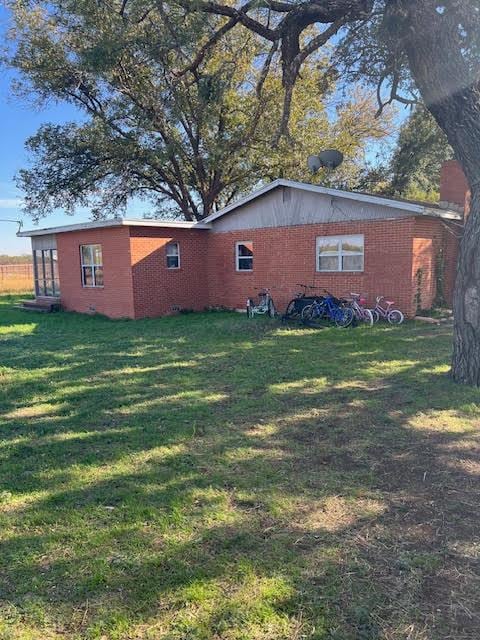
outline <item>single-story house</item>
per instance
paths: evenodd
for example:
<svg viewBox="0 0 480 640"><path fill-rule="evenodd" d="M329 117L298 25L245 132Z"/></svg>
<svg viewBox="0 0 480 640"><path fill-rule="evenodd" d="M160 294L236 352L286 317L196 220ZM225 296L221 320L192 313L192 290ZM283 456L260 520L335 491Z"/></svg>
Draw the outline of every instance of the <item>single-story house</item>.
<svg viewBox="0 0 480 640"><path fill-rule="evenodd" d="M58 301L65 310L90 313L97 312L113 318L140 318L170 314L182 309L202 310L207 307L245 308L246 299L259 287L271 287L277 308L281 309L298 289L296 283L306 283L326 288L340 296L352 291L364 293L372 305L376 295L385 295L409 316L413 315L418 307L430 308L440 293L450 302L454 280L458 241L461 231L468 187L459 166L452 160L443 166L441 181L441 201L438 205L387 198L374 195L278 179L199 222L184 222L143 219L111 219L21 232L17 235L31 237L35 269L35 289L37 302Z"/></svg>

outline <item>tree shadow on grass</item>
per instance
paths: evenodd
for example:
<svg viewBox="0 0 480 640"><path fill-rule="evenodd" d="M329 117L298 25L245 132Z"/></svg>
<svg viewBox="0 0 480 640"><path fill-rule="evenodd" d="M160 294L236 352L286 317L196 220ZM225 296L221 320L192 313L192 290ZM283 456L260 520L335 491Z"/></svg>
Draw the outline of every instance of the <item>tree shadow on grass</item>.
<svg viewBox="0 0 480 640"><path fill-rule="evenodd" d="M2 467L0 516L5 535L1 543L2 600L13 605L21 621L81 636L199 638L313 637L318 638L474 638L478 628L478 568L474 556L478 543L478 471L477 392L453 385L444 374L448 343L444 330L407 328L344 332L283 331L271 323L247 324L235 315L223 314L130 323L65 315L40 320L32 334L8 338L1 365L18 370L21 383L5 396L0 454ZM43 374L28 380L32 358ZM48 337L56 330L55 349Z"/></svg>

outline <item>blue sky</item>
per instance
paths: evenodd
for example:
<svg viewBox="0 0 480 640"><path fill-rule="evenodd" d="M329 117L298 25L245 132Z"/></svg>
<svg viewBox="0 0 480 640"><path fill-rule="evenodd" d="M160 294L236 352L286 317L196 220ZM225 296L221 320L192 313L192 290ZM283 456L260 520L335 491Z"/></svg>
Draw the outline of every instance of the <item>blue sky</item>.
<svg viewBox="0 0 480 640"><path fill-rule="evenodd" d="M27 163L27 156L24 147L25 140L34 133L42 122L48 121L63 122L75 119L76 115L74 109L67 105L52 105L47 109L40 111L36 110L30 105L23 103L10 94L10 85L14 75L9 71L0 67L0 114L2 149L0 156L0 219L23 219L21 207L21 194L16 189L13 178L14 174ZM30 252L30 243L29 239L16 238L16 224L0 221L0 253L16 254ZM54 224L63 223L68 217L60 213L42 220L41 226L50 226ZM8 15L5 9L0 6L0 37L2 37L8 25ZM24 226L28 228L32 226L31 219L25 219ZM87 219L88 215L84 214L83 219ZM82 220L81 213L77 219Z"/></svg>

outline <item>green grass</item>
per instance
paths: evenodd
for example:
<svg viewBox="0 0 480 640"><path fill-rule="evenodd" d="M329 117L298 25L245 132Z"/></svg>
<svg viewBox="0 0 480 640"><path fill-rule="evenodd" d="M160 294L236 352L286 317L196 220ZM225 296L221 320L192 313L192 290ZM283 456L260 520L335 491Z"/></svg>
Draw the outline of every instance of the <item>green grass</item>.
<svg viewBox="0 0 480 640"><path fill-rule="evenodd" d="M454 385L447 376L451 337L447 326L414 325L320 331L283 328L278 322L226 313L201 314L132 322L70 314L32 315L11 308L13 297L0 297L0 639L77 639L254 640L265 639L394 640L474 639L478 637L480 588L478 565L480 512L478 496L480 391Z"/></svg>

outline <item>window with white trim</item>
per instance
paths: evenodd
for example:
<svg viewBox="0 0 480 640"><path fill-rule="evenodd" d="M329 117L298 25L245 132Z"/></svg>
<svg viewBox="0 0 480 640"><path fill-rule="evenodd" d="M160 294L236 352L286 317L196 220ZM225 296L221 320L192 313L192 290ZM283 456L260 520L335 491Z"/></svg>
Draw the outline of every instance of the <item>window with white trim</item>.
<svg viewBox="0 0 480 640"><path fill-rule="evenodd" d="M91 288L104 286L103 267L102 247L99 243L92 245L80 245L81 267L82 286L85 287Z"/></svg>
<svg viewBox="0 0 480 640"><path fill-rule="evenodd" d="M346 235L344 236L331 236L317 237L316 244L316 258L317 262L316 269L320 272L362 272L364 268L364 235Z"/></svg>
<svg viewBox="0 0 480 640"><path fill-rule="evenodd" d="M251 241L236 242L236 249L235 253L236 257L236 271L253 271L253 242Z"/></svg>
<svg viewBox="0 0 480 640"><path fill-rule="evenodd" d="M176 269L180 268L180 250L178 242L169 242L166 246L166 263L168 269Z"/></svg>

